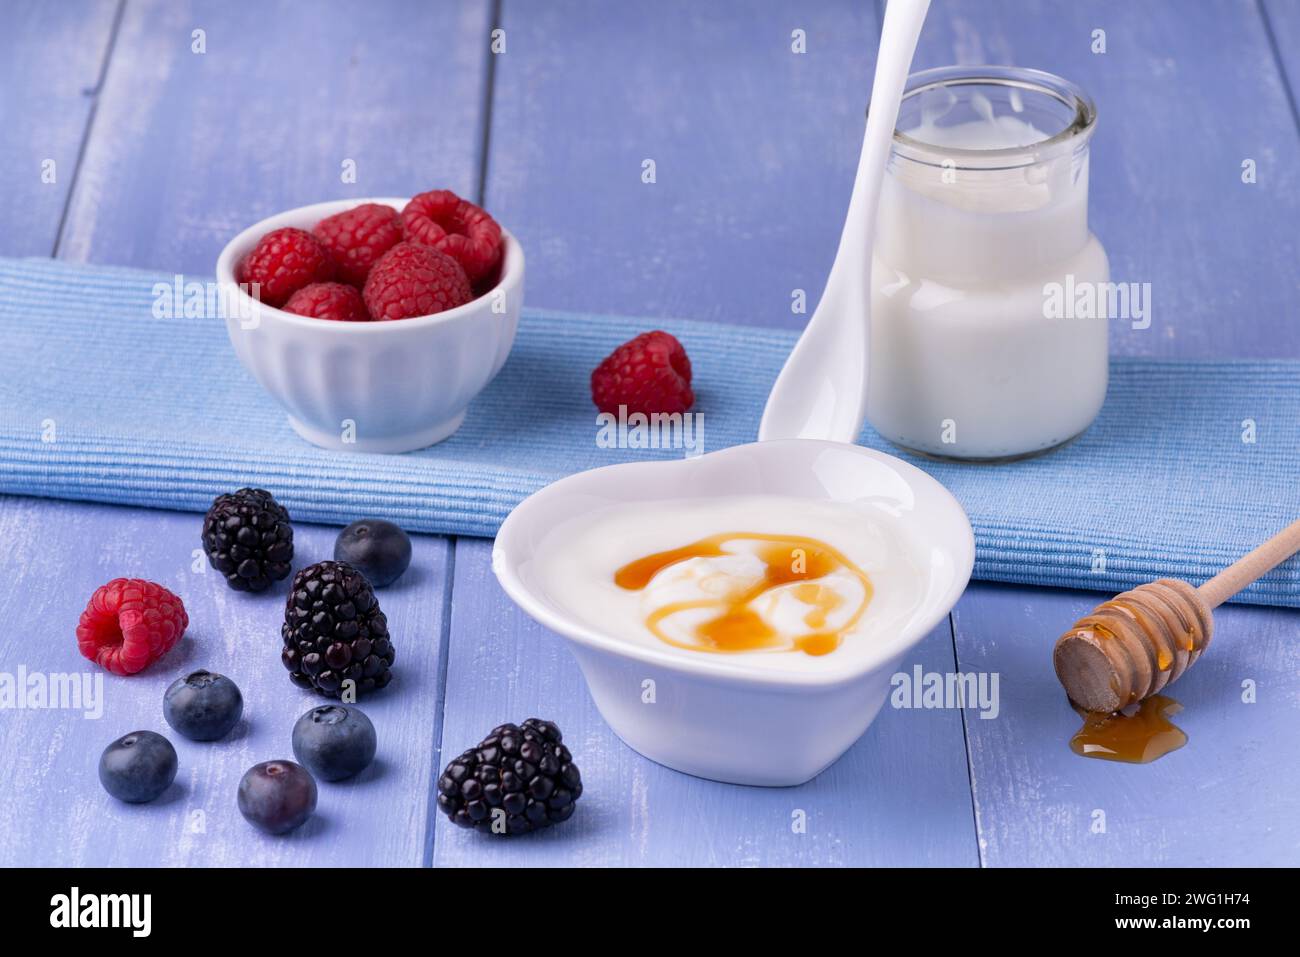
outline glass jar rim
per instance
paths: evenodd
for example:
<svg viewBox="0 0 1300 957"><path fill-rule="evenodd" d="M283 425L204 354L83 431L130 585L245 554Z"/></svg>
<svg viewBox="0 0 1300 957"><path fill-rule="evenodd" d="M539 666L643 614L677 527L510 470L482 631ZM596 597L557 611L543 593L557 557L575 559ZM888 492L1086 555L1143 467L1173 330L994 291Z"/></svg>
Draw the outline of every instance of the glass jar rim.
<svg viewBox="0 0 1300 957"><path fill-rule="evenodd" d="M910 74L905 85L903 100L937 88L957 86L984 85L1012 87L1048 96L1074 111L1074 119L1062 129L1050 136L1030 144L995 148L980 148L941 146L911 136L895 128L893 135L894 148L910 159L926 162L923 156L941 155L950 160L968 159L983 169L1014 168L1042 161L1044 152L1056 152L1067 145L1071 150L1088 141L1095 129L1097 114L1095 103L1079 86L1057 75L1038 69L993 65L960 65L934 68Z"/></svg>

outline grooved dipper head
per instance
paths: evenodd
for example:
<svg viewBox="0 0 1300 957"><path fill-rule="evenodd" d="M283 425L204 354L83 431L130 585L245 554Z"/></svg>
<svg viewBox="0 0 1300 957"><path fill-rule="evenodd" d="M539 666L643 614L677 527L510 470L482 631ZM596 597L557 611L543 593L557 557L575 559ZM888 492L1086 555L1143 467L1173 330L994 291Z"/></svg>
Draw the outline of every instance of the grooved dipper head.
<svg viewBox="0 0 1300 957"><path fill-rule="evenodd" d="M1212 612L1193 586L1178 580L1162 579L1118 595L1075 623L1056 643L1053 657L1056 673L1071 700L1086 711L1116 712L1157 692L1176 680L1198 659L1212 637Z"/></svg>

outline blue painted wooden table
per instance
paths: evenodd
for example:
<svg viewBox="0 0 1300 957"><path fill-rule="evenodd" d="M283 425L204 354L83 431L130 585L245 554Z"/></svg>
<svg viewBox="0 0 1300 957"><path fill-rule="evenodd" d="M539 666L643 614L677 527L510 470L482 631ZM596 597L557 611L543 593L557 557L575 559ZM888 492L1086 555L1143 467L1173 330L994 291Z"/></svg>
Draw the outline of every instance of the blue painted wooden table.
<svg viewBox="0 0 1300 957"><path fill-rule="evenodd" d="M483 864L774 864L939 865L1294 864L1300 861L1300 612L1228 606L1219 613L1215 651L1178 686L1191 745L1158 763L1140 768L1075 759L1064 744L1077 723L1047 670L1053 636L1098 600L1095 594L976 584L903 666L1000 673L1001 713L887 710L843 760L800 789L753 790L692 779L651 764L623 746L598 718L569 652L508 602L491 575L489 541L420 536L412 572L382 600L402 643L403 692L366 703L381 735L380 761L356 783L323 786L318 818L286 840L259 837L236 814L233 792L241 772L256 761L286 756L291 721L313 703L274 669L249 669L251 644L277 641L282 595L236 596L197 561L198 515L10 497L0 501L0 671L81 672L71 632L88 594L108 577L150 577L183 594L194 624L178 658L131 681L105 680L102 718L41 708L1 711L0 864ZM0 42L0 177L5 184L0 252L209 274L218 250L243 225L281 209L330 197L407 194L437 184L480 199L517 233L530 253L529 302L559 308L797 327L792 290L816 300L831 260L851 181L880 20L880 5L849 0L699 4L685 0L441 3L371 1L358 22L351 7L307 17L287 3L67 0L6 4ZM1114 329L1115 354L1300 357L1296 330L1300 127L1300 4L1291 0L934 2L915 66L998 61L1045 68L1075 79L1097 99L1102 120L1093 146L1092 217L1119 279L1152 282L1159 305L1150 330ZM431 786L438 766L499 721L547 715L563 726L588 784L578 815L566 827L514 842L455 831L432 809ZM94 763L104 743L134 727L161 729L161 691L189 665L229 671L247 695L247 719L226 743L181 742L179 783L155 806L117 806L95 784ZM299 527L300 561L328 558L335 529ZM658 167L653 189L639 180L645 158ZM1256 161L1258 183L1241 183L1243 160ZM792 31L805 30L807 53L791 52ZM492 29L504 29L504 52L489 52ZM339 178L350 159L357 182Z"/></svg>

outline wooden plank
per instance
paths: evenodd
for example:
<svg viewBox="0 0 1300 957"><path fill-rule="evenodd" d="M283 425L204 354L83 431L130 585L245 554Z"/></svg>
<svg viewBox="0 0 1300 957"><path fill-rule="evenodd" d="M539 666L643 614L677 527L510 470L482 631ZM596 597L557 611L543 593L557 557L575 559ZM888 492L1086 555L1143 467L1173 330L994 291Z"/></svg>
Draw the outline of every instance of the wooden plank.
<svg viewBox="0 0 1300 957"><path fill-rule="evenodd" d="M211 274L219 250L238 230L276 211L328 199L412 193L440 186L471 193L477 181L489 14L488 2L411 4L388 0L366 3L360 25L348 16L250 0L217 4L145 0L128 4L72 203L61 256L71 259ZM206 53L191 52L195 30L205 30ZM345 161L355 161L356 183L342 182Z"/></svg>
<svg viewBox="0 0 1300 957"><path fill-rule="evenodd" d="M0 209L0 256L52 255L56 246L61 217L76 174L77 162L95 99L98 78L108 50L118 0L68 0L62 4L28 3L6 5L4 29L0 33L0 115L6 130L0 141L0 181L5 182L5 200Z"/></svg>
<svg viewBox="0 0 1300 957"><path fill-rule="evenodd" d="M472 195L478 180L490 6L487 2L412 5L391 0L367 4L364 30L339 17L304 17L294 7L241 1L218 5L147 0L127 5L68 215L61 255L67 258L208 273L220 248L238 229L277 210L329 197L405 194L442 185ZM367 707L381 732L381 766L354 787L323 786L320 819L289 841L263 840L234 813L233 796L239 774L257 760L288 754L288 728L311 699L291 687L273 661L244 682L237 638L262 631L273 646L282 596L243 601L205 579L209 591L197 598L183 591L198 630L220 621L224 648L201 664L228 669L242 683L249 706L278 707L278 718L253 718L243 737L219 749L180 742L183 787L164 806L121 809L97 788L90 759L127 724L161 728L158 702L172 670L133 680L129 699L109 680L109 706L115 728L91 736L63 712L29 712L5 725L4 752L58 793L52 810L36 811L44 789L36 784L0 805L0 817L15 836L0 859L23 863L420 864L430 855L427 800L441 692L438 656L450 544L444 538L422 538L416 545L421 572L384 601L391 620L414 638L400 665L407 693L386 695ZM71 627L81 604L99 582L122 571L108 559L127 543L136 566L156 551L172 555L164 570L130 569L169 581L184 577L197 517L110 508L25 504L4 509L11 542L30 542L38 529L56 528L53 547L43 609ZM60 548L103 539L109 543L69 569L58 570ZM305 542L327 558L333 531L300 529ZM207 813L207 833L194 836L184 826L192 809ZM23 747L27 733L55 742L47 755ZM75 645L61 645L60 662L59 668L75 667ZM355 183L341 181L347 159L355 162ZM202 29L206 53L193 52L194 31ZM47 841L59 819L67 839ZM57 8L67 24L78 11L66 5ZM442 56L428 56L430 38L438 38Z"/></svg>
<svg viewBox="0 0 1300 957"><path fill-rule="evenodd" d="M1190 736L1186 747L1148 765L1130 765L1077 757L1067 745L1080 723L1055 678L1050 657L1055 637L1104 598L1098 594L979 584L969 589L955 610L958 660L963 671L1000 673L1001 707L997 720L968 720L967 727L983 860L987 866L1293 866L1300 857L1300 737L1294 733L1300 708L1295 679L1300 672L1300 611L1228 605L1217 612L1215 635L1207 654L1168 691L1185 709L1172 720ZM1256 704L1243 701L1247 680L1257 688Z"/></svg>
<svg viewBox="0 0 1300 957"><path fill-rule="evenodd" d="M503 594L490 571L490 542L460 538L457 546L441 765L475 743L495 725L538 715L558 722L584 777L584 795L573 820L544 833L508 841L458 829L439 814L434 845L434 865L517 866L974 865L976 854L960 716L956 711L884 711L847 755L808 785L779 789L745 788L696 779L658 766L629 749L606 727L591 701L578 668L562 640L525 617ZM908 657L903 670L918 662L928 671L953 671L951 633L945 621ZM807 833L792 833L792 814L806 811Z"/></svg>
<svg viewBox="0 0 1300 957"><path fill-rule="evenodd" d="M1300 125L1300 110L1297 106L1300 101L1300 5L1293 0L1261 0L1260 4L1266 28L1270 36L1276 57L1287 79L1291 105L1297 124Z"/></svg>
<svg viewBox="0 0 1300 957"><path fill-rule="evenodd" d="M1155 322L1146 332L1113 326L1112 351L1132 354L1300 356L1300 342L1288 325L1294 304L1297 218L1296 130L1262 20L1252 2L1161 4L1033 2L1007 6L936 0L922 39L918 68L951 63L1009 62L1050 69L1078 82L1098 100L1100 121L1092 155L1091 208L1094 227L1108 247L1115 279L1153 282ZM1228 607L1219 613L1219 636L1207 657L1171 691L1188 709L1177 719L1192 738L1187 748L1148 767L1131 767L1077 758L1065 745L1079 723L1056 683L1049 657L1055 636L1103 596L995 586L970 588L954 613L959 665L965 670L1001 672L1001 719L967 722L983 859L989 865L1251 864L1295 863L1300 832L1294 824L1296 740L1279 729L1295 724L1296 612ZM1251 677L1263 688L1257 705L1240 704L1240 682ZM1251 187L1240 181L1240 162L1249 156L1258 162L1259 182ZM1090 52L1093 29L1106 30L1107 53ZM1096 809L1106 814L1106 833L1091 833Z"/></svg>
<svg viewBox="0 0 1300 957"><path fill-rule="evenodd" d="M811 312L833 258L857 160L879 24L871 4L842 1L794 5L773 0L734 5L655 0L618 3L616 10L598 0L503 4L506 53L498 55L486 199L501 221L519 235L529 257L529 301L548 307L649 316L674 316L799 328L808 314L792 314L792 291L805 289ZM792 53L792 31L805 30L808 53ZM642 182L644 160L655 161L655 183Z"/></svg>
<svg viewBox="0 0 1300 957"><path fill-rule="evenodd" d="M413 566L399 582L379 594L398 652L393 685L360 703L379 731L377 763L352 782L320 783L318 815L298 832L283 838L265 837L248 825L236 810L235 793L244 770L263 760L292 757L289 734L298 715L327 700L292 686L278 659L286 583L256 597L233 592L203 562L196 573L193 563L202 518L196 515L24 499L0 498L0 613L12 624L0 634L0 672L103 674L104 711L97 721L72 710L11 710L0 723L0 763L17 786L0 789L0 865L118 866L420 865L427 853L428 784L434 771L431 733L439 704L439 654L448 540L415 536ZM158 580L183 598L192 623L185 637L169 655L141 675L123 678L104 673L79 655L74 632L79 614L95 587L118 575ZM121 734L138 729L158 730L173 742L181 760L177 783L157 803L137 806L120 804L100 789L96 769L101 749ZM240 685L245 701L245 721L228 739L214 743L191 743L172 732L161 716L162 693L174 679L202 666L228 675ZM336 529L298 524L295 530L296 568L331 556Z"/></svg>
<svg viewBox="0 0 1300 957"><path fill-rule="evenodd" d="M749 5L743 18L732 10L682 2L620 4L616 17L598 3L504 4L507 49L497 59L486 198L489 207L521 237L530 257L529 300L560 308L796 326L806 317L791 312L791 290L804 287L814 303L829 267L856 160L878 21L868 5L839 3L792 9L775 1ZM744 789L695 779L657 766L623 746L602 722L563 643L514 609L492 578L488 543L460 539L457 554L441 762L470 746L495 724L537 714L555 719L564 729L588 784L578 817L563 828L525 841L495 842L438 820L434 864L974 864L976 855L959 714L892 712L883 714L850 754L802 789ZM931 670L952 670L951 634L943 626L918 649L916 658ZM808 833L795 836L789 824L796 808L808 811ZM794 29L805 30L809 53L791 52ZM641 181L645 159L655 160L655 183Z"/></svg>
<svg viewBox="0 0 1300 957"><path fill-rule="evenodd" d="M1134 3L1127 0L1027 0L1013 4L934 0L915 61L918 69L954 63L1008 63L1045 69L1075 81L1095 98L1100 116L1092 150L1090 205L1092 225L1110 253L1113 280L1152 283L1152 325L1143 331L1112 322L1112 351L1132 355L1300 357L1300 338L1293 333L1296 292L1295 262L1300 261L1300 171L1293 160L1300 150L1300 136L1255 0L1216 0L1194 3ZM1242 183L1242 162L1255 160L1258 182ZM1091 53L1092 32L1105 30L1106 53Z"/></svg>

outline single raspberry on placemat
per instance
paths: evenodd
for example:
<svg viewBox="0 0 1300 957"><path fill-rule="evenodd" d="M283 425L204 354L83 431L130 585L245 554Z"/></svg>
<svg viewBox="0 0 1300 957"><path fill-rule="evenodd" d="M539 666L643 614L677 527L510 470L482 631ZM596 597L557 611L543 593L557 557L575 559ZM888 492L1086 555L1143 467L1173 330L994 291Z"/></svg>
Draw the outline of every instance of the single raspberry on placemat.
<svg viewBox="0 0 1300 957"><path fill-rule="evenodd" d="M628 413L678 413L688 411L694 403L694 394L691 388L691 363L681 343L669 333L657 330L642 334L618 347L591 374L592 399L601 412L618 414L620 406L625 406Z"/></svg>

